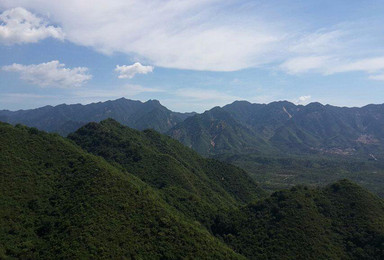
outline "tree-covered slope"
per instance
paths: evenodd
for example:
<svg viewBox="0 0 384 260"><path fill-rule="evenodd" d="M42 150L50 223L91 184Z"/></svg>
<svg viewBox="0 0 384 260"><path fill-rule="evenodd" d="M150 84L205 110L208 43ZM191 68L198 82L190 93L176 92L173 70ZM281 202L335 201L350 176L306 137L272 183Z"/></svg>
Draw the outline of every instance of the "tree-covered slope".
<svg viewBox="0 0 384 260"><path fill-rule="evenodd" d="M183 259L241 259L245 257L249 259L380 259L384 254L384 201L345 179L324 188L311 189L302 185L274 193L269 198L260 198L261 191L255 183L240 169L217 161L203 158L174 140L151 130L142 132L125 127L113 120L109 119L98 123L89 123L70 136L72 141L54 134L43 133L36 129L0 123L0 258L43 259L59 258L70 259ZM73 142L78 143L99 156L89 154Z"/></svg>
<svg viewBox="0 0 384 260"><path fill-rule="evenodd" d="M318 152L328 154L336 154L363 155L368 158L370 154L383 157L384 153L383 147L384 141L384 105L370 105L359 108L338 107L329 105L323 105L319 103L311 103L305 106L301 105L295 105L289 102L273 102L269 104L253 104L244 101L242 102L235 102L222 108L229 113L241 123L248 126L268 140L271 145L278 148L280 152L299 153Z"/></svg>
<svg viewBox="0 0 384 260"><path fill-rule="evenodd" d="M206 156L210 155L228 153L246 153L262 151L270 148L266 141L258 135L258 133L237 121L231 114L219 107L216 107L201 114L195 115L186 119L169 130L167 134L178 140L187 146L190 147L201 154Z"/></svg>
<svg viewBox="0 0 384 260"><path fill-rule="evenodd" d="M264 188L271 190L276 190L298 184L319 185L326 185L343 178L350 179L365 187L379 195L384 197L384 165L384 105L370 105L359 108L338 107L316 103L311 103L305 106L293 104L287 101L273 102L269 104L253 104L246 101L237 101L222 108L215 108L200 114L190 117L173 127L167 134L202 154L236 165L244 169Z"/></svg>
<svg viewBox="0 0 384 260"><path fill-rule="evenodd" d="M212 236L199 224L191 222L165 203L157 192L130 173L122 171L112 166L103 159L87 153L69 141L57 135L43 133L34 128L19 126L14 127L0 122L0 227L0 258L5 259L95 259L99 258L110 259L178 259L183 258L218 259L241 258L231 250Z"/></svg>
<svg viewBox="0 0 384 260"><path fill-rule="evenodd" d="M276 192L268 199L251 204L244 208L235 211L226 216L218 217L213 231L237 251L251 259L381 259L384 255L384 201L364 190L351 182L344 180L322 189L312 190L300 185L289 190Z"/></svg>
<svg viewBox="0 0 384 260"><path fill-rule="evenodd" d="M253 104L246 101L237 101L222 108L216 107L201 114L190 117L174 126L167 134L204 155L233 154L248 154L252 153L271 154L309 154L344 155L369 158L373 157L384 159L384 105L370 105L359 108L350 108L325 105L318 103L311 103L305 106L295 104L285 101L274 102L267 104Z"/></svg>
<svg viewBox="0 0 384 260"><path fill-rule="evenodd" d="M246 171L264 190L273 191L289 188L298 184L305 184L312 187L320 186L324 186L342 179L348 179L358 184L379 196L384 198L384 161L360 159L334 155L332 157L321 155L293 155L288 153L285 155L262 155L258 154L222 155L214 156L218 159L238 166Z"/></svg>
<svg viewBox="0 0 384 260"><path fill-rule="evenodd" d="M133 173L142 180L158 190L169 204L186 215L205 224L209 228L214 217L219 211L231 209L260 197L263 193L254 181L242 170L236 167L214 160L203 158L195 152L167 136L158 133L152 130L147 130L142 132L123 126L114 120L109 119L98 123L90 123L81 128L74 133L69 135L70 139L74 141L84 149L92 153L103 157L111 163L123 170Z"/></svg>

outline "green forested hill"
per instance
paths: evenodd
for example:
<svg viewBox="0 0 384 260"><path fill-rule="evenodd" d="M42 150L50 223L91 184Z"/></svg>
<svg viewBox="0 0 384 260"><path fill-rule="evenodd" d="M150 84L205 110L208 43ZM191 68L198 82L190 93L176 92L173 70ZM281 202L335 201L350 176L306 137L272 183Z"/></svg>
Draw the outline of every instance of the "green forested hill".
<svg viewBox="0 0 384 260"><path fill-rule="evenodd" d="M326 185L345 177L384 197L384 105L369 105L362 107L339 107L317 103L311 103L307 105L296 105L287 101L280 101L267 104L253 104L246 101L236 101L221 108L215 107L201 114L191 113L179 113L171 111L155 100L143 102L122 98L116 100L83 105L78 104L70 105L47 106L30 110L8 111L4 110L0 111L0 120L13 124L20 123L50 132L55 132L65 135L76 130L89 122L99 122L111 117L122 124L139 130L150 129L165 133L204 156L210 157L233 164L247 171L255 181L268 190L276 190L298 184L317 185Z"/></svg>
<svg viewBox="0 0 384 260"><path fill-rule="evenodd" d="M252 259L381 259L384 255L384 201L349 181L343 180L322 189L311 190L304 186L298 186L291 189L277 192L267 199L251 204L244 208L235 211L226 216L219 217L213 229L215 233L238 252Z"/></svg>
<svg viewBox="0 0 384 260"><path fill-rule="evenodd" d="M257 132L242 124L237 120L230 113L219 107L216 107L203 113L192 116L170 129L167 134L178 140L188 147L190 147L199 153L206 156L218 154L233 153L246 153L269 150L272 148Z"/></svg>
<svg viewBox="0 0 384 260"><path fill-rule="evenodd" d="M134 176L127 172L123 172L109 164L101 158L88 154L75 145L59 136L40 132L36 129L19 126L15 127L0 123L0 219L1 223L0 238L0 259L20 258L25 259L88 259L93 258L116 259L152 259L209 258L214 259L241 258L230 249L211 235L200 225L187 220L164 202L154 190Z"/></svg>
<svg viewBox="0 0 384 260"><path fill-rule="evenodd" d="M131 172L145 182L158 189L168 203L185 214L209 226L214 216L220 211L236 207L260 197L263 193L254 181L242 170L231 165L214 160L203 158L195 152L169 137L160 134L152 130L142 132L123 126L114 120L110 119L97 123L90 123L68 136L84 149L90 152L103 157L123 170Z"/></svg>
<svg viewBox="0 0 384 260"><path fill-rule="evenodd" d="M0 259L11 259L171 259L381 259L384 254L384 201L350 181L344 180L323 188L293 187L289 190L277 191L267 198L259 187L239 168L217 161L203 158L190 149L171 139L152 130L140 132L123 126L111 119L96 123L88 123L67 139L55 134L47 134L36 129L0 123Z"/></svg>

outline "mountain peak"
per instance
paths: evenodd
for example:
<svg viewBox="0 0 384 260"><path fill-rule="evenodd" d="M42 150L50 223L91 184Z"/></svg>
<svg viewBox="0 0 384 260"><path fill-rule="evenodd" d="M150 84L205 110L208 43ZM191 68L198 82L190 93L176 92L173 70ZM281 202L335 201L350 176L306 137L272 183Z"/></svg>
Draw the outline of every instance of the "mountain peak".
<svg viewBox="0 0 384 260"><path fill-rule="evenodd" d="M318 108L323 107L325 106L319 102L312 102L308 104L305 106L310 107L320 107Z"/></svg>
<svg viewBox="0 0 384 260"><path fill-rule="evenodd" d="M251 105L252 103L248 101L244 100L237 100L235 101L228 105Z"/></svg>
<svg viewBox="0 0 384 260"><path fill-rule="evenodd" d="M160 101L156 99L151 99L147 101L144 103L155 104L161 105Z"/></svg>
<svg viewBox="0 0 384 260"><path fill-rule="evenodd" d="M296 106L295 104L286 100L282 100L280 101L275 101L268 104L268 106Z"/></svg>

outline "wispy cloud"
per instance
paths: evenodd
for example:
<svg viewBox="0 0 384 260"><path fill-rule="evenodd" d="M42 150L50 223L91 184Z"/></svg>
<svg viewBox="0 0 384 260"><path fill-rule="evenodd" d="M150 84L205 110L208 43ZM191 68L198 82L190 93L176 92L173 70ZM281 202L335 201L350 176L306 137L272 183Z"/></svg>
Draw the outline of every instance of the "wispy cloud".
<svg viewBox="0 0 384 260"><path fill-rule="evenodd" d="M121 66L117 65L115 69L116 72L119 73L118 78L123 79L127 78L129 79L133 78L136 74L146 74L152 72L153 72L154 68L153 66L145 66L138 62L135 63L131 65L123 65Z"/></svg>
<svg viewBox="0 0 384 260"><path fill-rule="evenodd" d="M384 74L384 57L375 57L373 58L363 59L352 61L346 62L337 66L330 70L330 73L348 72L355 71L361 71L366 72L371 74L379 72L383 72Z"/></svg>
<svg viewBox="0 0 384 260"><path fill-rule="evenodd" d="M373 80L384 81L384 73L382 74L371 75L370 74L369 79Z"/></svg>
<svg viewBox="0 0 384 260"><path fill-rule="evenodd" d="M292 42L288 50L289 50L285 59L279 66L279 68L289 74L318 73L325 75L332 75L337 73L356 72L362 72L367 74L369 79L381 80L384 73L384 57L381 55L383 50L378 49L374 42L377 41L376 37L369 27L363 23L344 23L336 25L329 30L323 29L316 32L302 35Z"/></svg>
<svg viewBox="0 0 384 260"><path fill-rule="evenodd" d="M280 68L286 72L290 74L297 74L307 72L324 72L329 66L330 61L331 63L331 58L326 56L306 56L302 57L298 57L292 58L286 61L280 65Z"/></svg>
<svg viewBox="0 0 384 260"><path fill-rule="evenodd" d="M66 38L74 43L92 47L99 51L109 54L117 52L133 55L148 63L163 67L183 69L220 71L233 71L265 63L270 59L266 56L282 38L285 33L275 32L271 25L266 25L263 20L244 17L244 22L240 24L236 15L228 15L225 9L231 3L215 0L198 0L192 1L160 0L144 1L122 0L109 1L95 0L70 0L64 1L21 0L13 1L3 0L0 7L12 7L18 5L35 10L40 13L49 13L52 20L58 23L65 30Z"/></svg>
<svg viewBox="0 0 384 260"><path fill-rule="evenodd" d="M23 8L19 7L18 8L10 9L3 12L0 16L0 43L8 45L15 44L30 43L34 43L44 39L50 37L62 40L64 39L64 34L61 28L52 26L47 23L44 19L40 18Z"/></svg>
<svg viewBox="0 0 384 260"><path fill-rule="evenodd" d="M281 0L278 4L261 4L257 1L239 1L197 0L193 1L159 0L146 1L124 0L105 1L101 0L74 0L60 1L38 0L2 0L0 4L1 8L12 8L22 6L41 14L49 14L49 18L61 27L50 26L35 15L28 12L29 22L23 23L16 19L16 28L25 28L21 30L14 30L13 35L26 35L18 32L26 29L34 32L40 31L42 36L30 38L37 39L47 37L64 38L60 28L64 30L68 40L76 44L91 47L105 54L122 53L132 56L137 60L160 67L212 71L232 71L256 67L277 68L291 74L311 72L325 75L352 71L363 72L371 79L380 80L384 72L380 69L374 72L365 68L357 68L365 61L370 66L379 60L384 50L377 28L381 28L382 21L365 21L363 16L356 21L345 21L340 18L333 25L320 20L322 25L317 24L316 18L303 15L307 11L302 9L296 24L291 17L286 15L286 7ZM121 66L117 68L120 78L131 78L142 70L137 66ZM20 36L15 40L7 35L9 42L29 42L33 41ZM278 13L278 21L267 13ZM300 4L291 3L293 9L300 9Z"/></svg>
<svg viewBox="0 0 384 260"><path fill-rule="evenodd" d="M20 78L32 84L42 87L71 88L74 87L79 87L83 85L92 78L92 75L88 74L88 69L85 67L65 68L65 64L61 64L59 61L55 60L50 62L38 64L26 65L18 64L14 64L2 67L2 70L9 72L15 72L20 74Z"/></svg>
<svg viewBox="0 0 384 260"><path fill-rule="evenodd" d="M280 68L290 74L297 74L311 72L315 72L320 73L324 75L330 75L338 73L355 72L362 72L367 74L369 79L376 80L384 80L384 57L377 57L365 59L349 60L340 58L336 58L327 56L310 56L306 57L299 57L290 59L280 65Z"/></svg>
<svg viewBox="0 0 384 260"><path fill-rule="evenodd" d="M323 29L312 33L305 33L298 35L293 39L291 44L288 49L290 53L317 55L329 54L330 52L339 51L347 45L343 40L351 36L349 34L345 29L338 29L327 31Z"/></svg>

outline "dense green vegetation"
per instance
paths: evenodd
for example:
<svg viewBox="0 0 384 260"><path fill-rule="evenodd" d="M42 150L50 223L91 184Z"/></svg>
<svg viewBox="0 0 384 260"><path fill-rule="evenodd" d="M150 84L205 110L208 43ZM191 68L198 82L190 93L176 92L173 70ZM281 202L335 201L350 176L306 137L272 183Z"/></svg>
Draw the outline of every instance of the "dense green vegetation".
<svg viewBox="0 0 384 260"><path fill-rule="evenodd" d="M139 130L150 129L165 133L204 156L231 163L244 169L263 187L273 191L299 184L316 185L326 185L342 178L347 178L352 180L381 196L384 196L384 105L369 105L359 108L338 107L316 103L311 103L305 106L282 101L265 104L252 104L246 101L236 101L221 108L215 107L201 114L172 112L155 100L144 102L129 100L123 98L112 101L95 103L83 106L79 104L71 105L48 106L36 109L15 111L0 111L0 120L13 124L20 123L50 132L56 132L65 136L91 121L98 122L111 117L122 124Z"/></svg>
<svg viewBox="0 0 384 260"><path fill-rule="evenodd" d="M233 153L243 153L244 151L251 152L272 149L263 138L262 138L254 131L238 122L235 118L221 108L217 107L203 113L190 117L173 127L167 134L183 143L185 145L192 148L199 153L206 156L218 154Z"/></svg>
<svg viewBox="0 0 384 260"><path fill-rule="evenodd" d="M234 164L246 170L262 187L272 191L298 184L319 185L326 185L343 178L347 178L353 180L379 195L384 197L384 105L371 105L360 108L344 108L312 103L306 106L297 106L289 102L275 102L268 104L254 104L244 101L238 101L221 108L217 107L203 113L188 118L171 129L168 134L201 154Z"/></svg>
<svg viewBox="0 0 384 260"><path fill-rule="evenodd" d="M218 217L213 231L238 252L252 259L381 259L384 255L384 201L348 181L344 180L338 182L323 189L309 189L303 185L274 193L269 199L250 204L246 207Z"/></svg>
<svg viewBox="0 0 384 260"><path fill-rule="evenodd" d="M243 170L219 161L204 158L175 140L151 130L139 131L123 126L114 120L110 119L97 123L89 123L66 138L19 125L15 126L0 123L0 259L49 259L53 258L76 259L193 259L381 259L384 254L384 201L350 181L343 180L322 188L299 186L276 192L268 197Z"/></svg>
<svg viewBox="0 0 384 260"><path fill-rule="evenodd" d="M236 155L223 154L215 157L220 160L228 162L238 166L246 170L260 185L264 190L273 191L291 187L298 184L305 184L311 186L324 186L341 179L347 178L368 189L384 199L384 161L366 160L358 158L352 158L341 156L335 156L331 157L322 155L264 155L256 154Z"/></svg>
<svg viewBox="0 0 384 260"><path fill-rule="evenodd" d="M210 258L214 259L241 258L235 253L208 233L202 226L195 222L187 221L183 216L166 204L154 190L131 174L118 170L101 158L86 153L77 146L57 135L43 133L34 128L28 128L21 126L14 127L1 123L0 128L0 210L1 227L0 238L0 258L43 259L81 259L98 258L117 259L124 258L145 259L174 258Z"/></svg>
<svg viewBox="0 0 384 260"><path fill-rule="evenodd" d="M263 193L252 179L241 169L215 160L203 158L195 152L169 137L160 134L152 130L142 132L123 126L114 120L110 119L97 123L89 123L68 137L86 150L97 155L101 156L121 169L134 174L143 181L158 189L168 203L185 214L203 223L209 228L214 217L219 211L227 210L261 197Z"/></svg>
<svg viewBox="0 0 384 260"><path fill-rule="evenodd" d="M259 152L263 154L275 154L279 153L300 154L350 155L359 156L366 159L376 157L384 160L384 151L383 147L384 141L384 105L370 105L360 108L335 107L318 103L312 103L305 106L293 104L287 101L275 102L268 104L254 104L244 101L237 101L221 108L217 107L203 113L188 118L171 129L168 134L204 155L216 155L225 153L238 154L243 154Z"/></svg>

